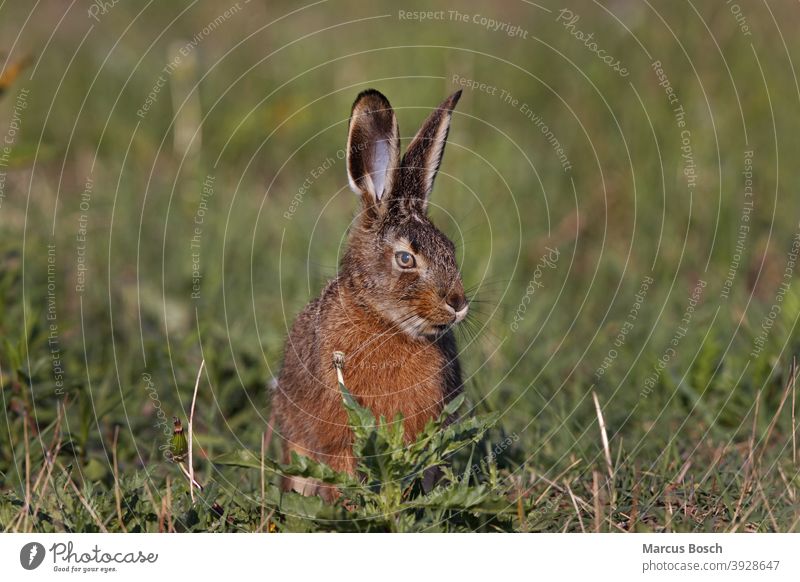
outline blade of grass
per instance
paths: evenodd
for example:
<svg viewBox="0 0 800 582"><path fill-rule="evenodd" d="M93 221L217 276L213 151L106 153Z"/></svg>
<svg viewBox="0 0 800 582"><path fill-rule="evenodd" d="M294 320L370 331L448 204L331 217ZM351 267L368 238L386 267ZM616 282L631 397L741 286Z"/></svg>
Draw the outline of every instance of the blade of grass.
<svg viewBox="0 0 800 582"><path fill-rule="evenodd" d="M205 360L202 359L198 371L192 399L188 424L188 475L190 483L190 492L192 503L195 503L194 489L191 485L197 483L194 477L193 458L193 426L196 401L198 391L202 372L205 365Z"/></svg>
<svg viewBox="0 0 800 582"><path fill-rule="evenodd" d="M118 454L117 447L118 449L119 425L116 425L115 427L112 445L113 474L114 480L114 490L116 509L120 527L123 532L127 532L122 513L121 494L121 490L119 481Z"/></svg>

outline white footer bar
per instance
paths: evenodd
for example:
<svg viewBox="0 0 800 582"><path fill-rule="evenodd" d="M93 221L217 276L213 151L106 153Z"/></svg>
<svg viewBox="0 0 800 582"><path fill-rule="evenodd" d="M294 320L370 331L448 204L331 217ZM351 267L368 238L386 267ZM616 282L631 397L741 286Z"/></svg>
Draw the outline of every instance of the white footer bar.
<svg viewBox="0 0 800 582"><path fill-rule="evenodd" d="M646 580L800 580L800 534L411 534L405 535L367 534L1 534L0 539L0 568L4 580L41 580L88 579L123 581L198 579L231 582L258 575L258 579L348 581L365 578L382 581L434 580L439 575L458 580L537 579Z"/></svg>

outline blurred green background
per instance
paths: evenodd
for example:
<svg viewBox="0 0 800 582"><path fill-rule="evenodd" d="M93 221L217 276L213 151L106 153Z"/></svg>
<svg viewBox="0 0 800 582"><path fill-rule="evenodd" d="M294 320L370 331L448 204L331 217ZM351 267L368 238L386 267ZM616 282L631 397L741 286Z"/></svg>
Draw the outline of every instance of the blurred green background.
<svg viewBox="0 0 800 582"><path fill-rule="evenodd" d="M258 492L257 476L221 470L204 459L243 446L257 451L270 419L266 384L278 371L285 334L295 315L335 272L347 227L357 207L341 158L350 106L357 92L372 86L387 95L395 108L405 145L433 106L459 87L464 89L432 200L432 218L457 244L465 284L474 290L473 322L459 335L468 399L476 413L499 412L496 438L519 437L495 465L537 499L548 478L591 490L592 471L606 467L591 390L601 403L615 466L633 482L649 474L653 524L667 522L667 485L702 480L708 508L729 504L724 523L736 524L740 492L756 529L797 529L794 403L781 407L789 362L798 349L800 301L790 255L799 230L800 91L792 59L798 55L798 6L789 3L579 2L566 3L318 2L239 2L6 3L0 9L0 45L6 70L30 54L32 61L0 99L0 139L10 139L0 198L0 375L4 412L0 417L0 484L12 508L0 521L8 529L26 494L25 465L40 466L64 403L62 462L76 483L112 490L111 444L117 429L120 473L143 475L159 500L165 477L181 478L161 455L174 415L186 419L200 359L207 363L199 391L195 429L202 447L197 473L239 492ZM552 519L527 529L577 529L571 505L552 504ZM748 480L755 445L767 453L759 474L773 508ZM274 433L266 454L277 459L280 436ZM709 526L684 515L686 530ZM624 75L602 60L605 55L625 68Z"/></svg>

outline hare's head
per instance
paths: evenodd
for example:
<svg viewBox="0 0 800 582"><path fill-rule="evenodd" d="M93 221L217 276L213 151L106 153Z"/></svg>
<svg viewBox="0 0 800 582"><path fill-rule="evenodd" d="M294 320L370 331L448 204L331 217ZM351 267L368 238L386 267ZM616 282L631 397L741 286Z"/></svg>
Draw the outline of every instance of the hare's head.
<svg viewBox="0 0 800 582"><path fill-rule="evenodd" d="M452 111L460 96L460 91L453 94L429 115L401 159L399 131L395 115L388 100L376 90L366 90L357 97L351 113L347 146L347 164L350 187L361 197L362 207L354 223L342 265L343 273L352 280L359 301L375 310L412 337L437 337L466 316L468 305L456 260L454 245L427 217L428 200L441 162L449 128Z"/></svg>

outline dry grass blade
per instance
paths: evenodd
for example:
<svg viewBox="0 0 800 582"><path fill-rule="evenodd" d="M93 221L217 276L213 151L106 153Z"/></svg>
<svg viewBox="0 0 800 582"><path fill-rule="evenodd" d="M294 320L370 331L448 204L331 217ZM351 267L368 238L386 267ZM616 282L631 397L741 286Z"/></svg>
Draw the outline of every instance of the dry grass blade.
<svg viewBox="0 0 800 582"><path fill-rule="evenodd" d="M599 476L597 471L592 471L592 487L594 506L594 528L596 533L601 532L602 516L602 511L600 497Z"/></svg>
<svg viewBox="0 0 800 582"><path fill-rule="evenodd" d="M634 484L632 494L631 510L630 513L627 530L629 531L635 531L635 528L638 517L639 507L639 500L641 483L638 464L634 470Z"/></svg>
<svg viewBox="0 0 800 582"><path fill-rule="evenodd" d="M167 475L166 482L166 493L163 499L166 503L165 508L165 512L168 532L175 532L174 524L172 518L171 497L172 483L171 478Z"/></svg>
<svg viewBox="0 0 800 582"><path fill-rule="evenodd" d="M54 436L44 456L41 468L31 488L31 497L36 496L36 501L30 514L34 519L39 511L52 475L53 461L57 456L61 447L61 426L64 414L64 402L57 407L57 415L53 430ZM19 531L19 527L25 520L28 509L23 505L17 515L9 524L4 531Z"/></svg>
<svg viewBox="0 0 800 582"><path fill-rule="evenodd" d="M115 501L118 521L123 532L127 532L122 513L121 492L119 481L118 458L117 452L119 432L119 425L115 426L115 427L112 445L112 453Z"/></svg>
<svg viewBox="0 0 800 582"><path fill-rule="evenodd" d="M34 493L37 494L37 500L33 508L32 515L35 517L38 513L42 502L45 498L48 486L51 482L52 473L54 466L54 461L57 457L60 451L62 443L60 426L63 413L62 407L56 425L56 435L48 452L39 476L34 484ZM41 491L38 489L41 481Z"/></svg>
<svg viewBox="0 0 800 582"><path fill-rule="evenodd" d="M586 533L585 527L583 521L582 516L575 497L569 484L565 483L566 487L577 516L578 520L582 533Z"/></svg>
<svg viewBox="0 0 800 582"><path fill-rule="evenodd" d="M190 493L193 504L195 502L194 489L191 484L198 484L194 477L193 460L193 425L196 402L201 376L206 361L203 359L198 370L196 381L193 394L188 425L188 476L190 483Z"/></svg>
<svg viewBox="0 0 800 582"><path fill-rule="evenodd" d="M731 520L732 526L731 531L736 531L737 527L737 519L742 509L746 493L750 490L752 478L758 479L755 473L755 449L758 417L760 408L761 389L759 389L756 396L753 414L753 420L750 438L748 442L748 454L742 469L743 477L742 489L739 497ZM743 517L743 522L750 513Z"/></svg>
<svg viewBox="0 0 800 582"><path fill-rule="evenodd" d="M179 463L178 466L181 470L184 475L186 476L190 483L193 487L191 489L197 488L199 491L203 491L203 486L196 480L193 477L183 463Z"/></svg>
<svg viewBox="0 0 800 582"><path fill-rule="evenodd" d="M746 463L746 470L750 471L754 469L755 452L757 427L760 408L760 402L762 391L760 388L756 395L755 406L753 416L753 421L751 431L751 436L748 445L748 457Z"/></svg>
<svg viewBox="0 0 800 582"><path fill-rule="evenodd" d="M596 392L592 389L592 396L594 403L600 429L603 449L610 481L609 486L613 488L614 476L613 465L610 450L606 427L598 398Z"/></svg>
<svg viewBox="0 0 800 582"><path fill-rule="evenodd" d="M794 359L789 369L789 375L779 406L772 419L768 427L766 434L762 440L762 444L756 463L760 463L766 449L784 406L796 382L796 362Z"/></svg>
<svg viewBox="0 0 800 582"><path fill-rule="evenodd" d="M30 476L31 468L30 453L28 435L28 413L26 409L23 414L23 432L25 459L25 499L24 508L23 531L27 531L28 517L31 504L31 481Z"/></svg>
<svg viewBox="0 0 800 582"><path fill-rule="evenodd" d="M780 532L780 529L776 520L773 512L763 488L759 482L757 482L757 488L767 511L768 516L771 522L774 532Z"/></svg>
<svg viewBox="0 0 800 582"><path fill-rule="evenodd" d="M266 433L262 433L261 445L260 468L261 501L260 502L260 518L259 531L264 531L265 521L265 468L264 464L265 454L265 450L267 442L267 437Z"/></svg>
<svg viewBox="0 0 800 582"><path fill-rule="evenodd" d="M88 502L69 474L64 466L58 463L58 466L65 478L68 485L70 485L80 502L89 513L99 528L102 533L109 533L103 522L94 509Z"/></svg>
<svg viewBox="0 0 800 582"><path fill-rule="evenodd" d="M796 467L797 463L797 451L796 442L797 426L795 417L796 409L796 390L797 368L797 361L795 355L792 362L792 400L791 411L792 433L792 440L793 462Z"/></svg>
<svg viewBox="0 0 800 582"><path fill-rule="evenodd" d="M534 502L534 506L538 505L547 495L551 487L562 494L566 491L556 483L566 476L566 473L571 470L576 466L579 465L581 461L576 459L552 480L547 479L541 472L532 473L533 477L542 481L547 484L547 487Z"/></svg>

